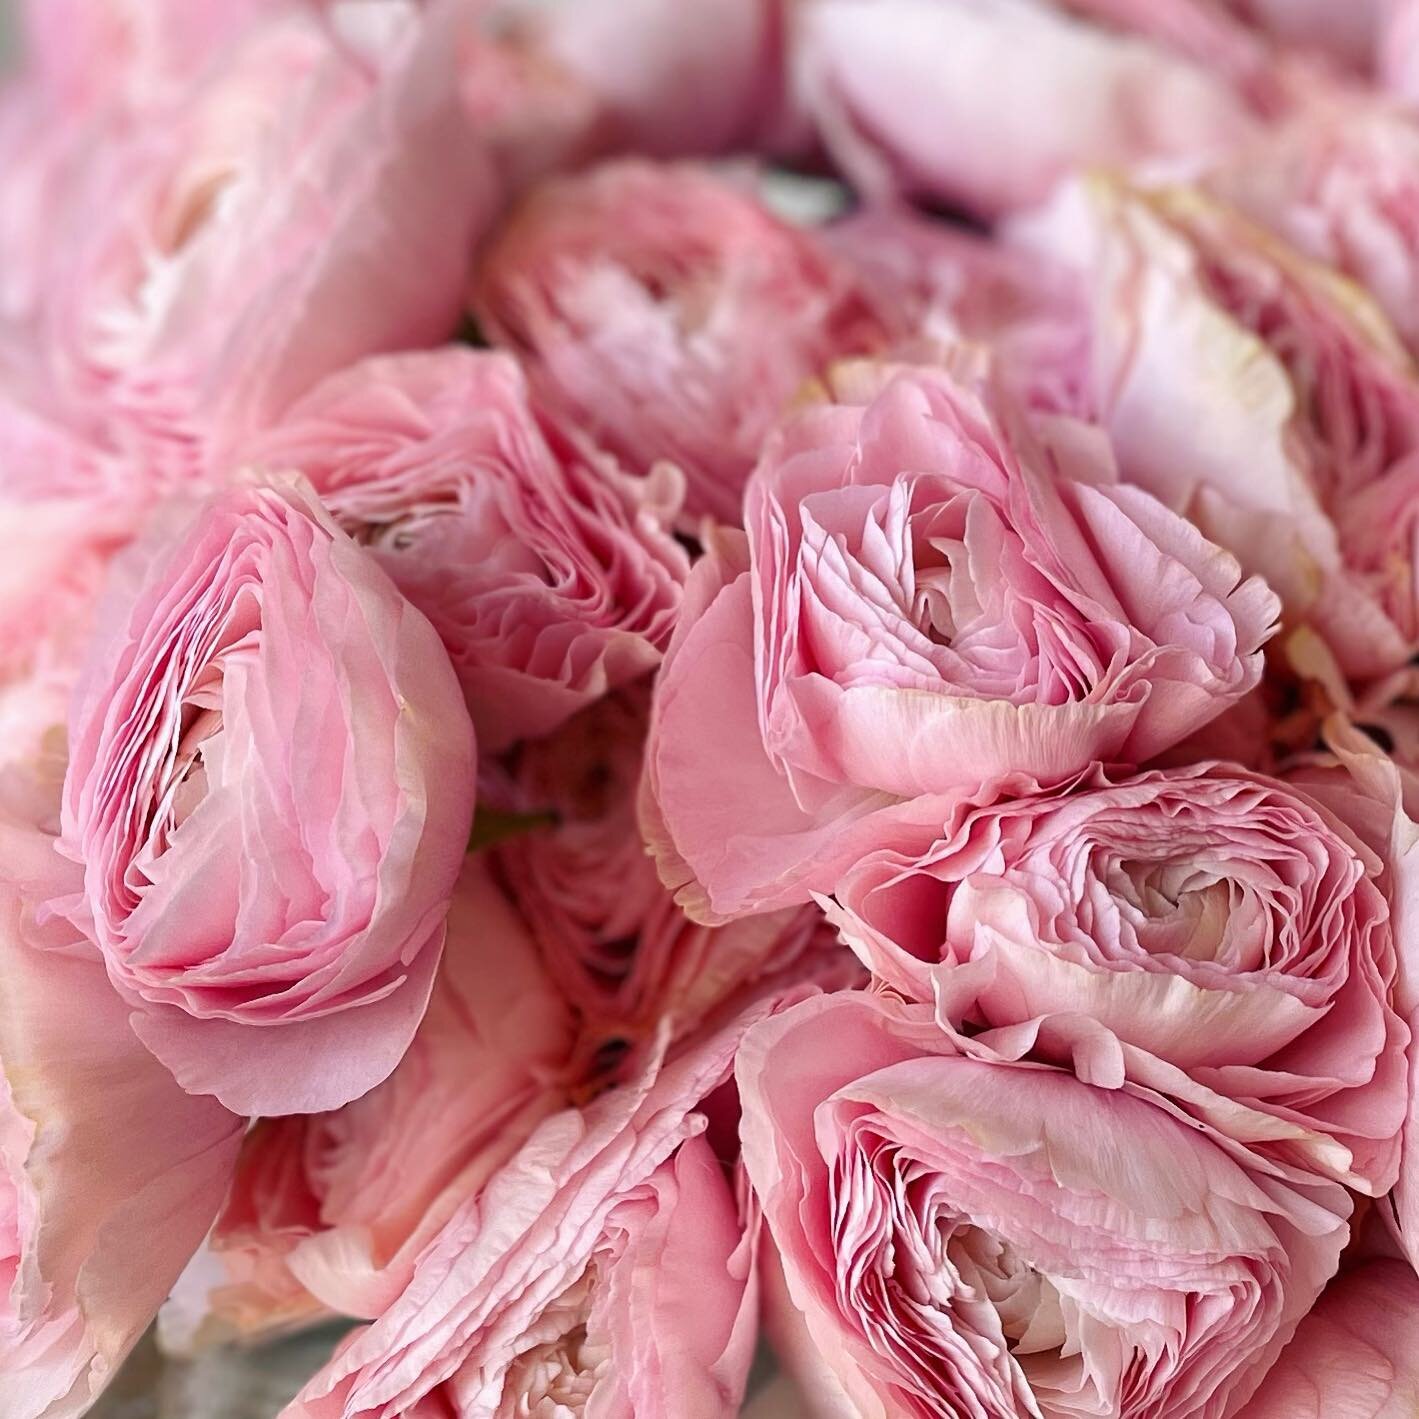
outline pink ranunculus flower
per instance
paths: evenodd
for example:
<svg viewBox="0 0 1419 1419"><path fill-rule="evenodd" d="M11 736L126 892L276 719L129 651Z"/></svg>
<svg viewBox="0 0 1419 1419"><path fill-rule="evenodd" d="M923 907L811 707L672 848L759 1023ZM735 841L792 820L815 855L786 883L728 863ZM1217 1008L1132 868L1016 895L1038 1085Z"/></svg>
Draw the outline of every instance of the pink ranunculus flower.
<svg viewBox="0 0 1419 1419"><path fill-rule="evenodd" d="M1354 279L1373 296L1412 354L1419 351L1419 133L1404 115L1379 105L1354 100L1316 105L1230 155L1203 179L1204 185L1309 257Z"/></svg>
<svg viewBox="0 0 1419 1419"><path fill-rule="evenodd" d="M335 527L308 489L294 482L277 486L240 485L207 501L185 525L158 525L108 595L70 714L70 761L64 796L64 849L84 866L84 892L69 909L89 923L115 985L133 1008L135 1031L190 1092L213 1093L237 1113L278 1114L331 1109L367 1091L394 1069L423 1013L440 954L449 899L466 847L474 790L474 734L446 655L428 621L405 602L376 562Z"/></svg>
<svg viewBox="0 0 1419 1419"><path fill-rule="evenodd" d="M1380 675L1405 662L1419 645L1419 579L1419 392L1408 357L1376 307L1351 283L1309 262L1229 208L1191 187L1143 190L1099 174L1069 186L1047 209L1017 226L1015 238L1042 255L1072 264L1086 284L1090 308L1092 411L1111 435L1124 476L1150 490L1235 553L1246 569L1263 575L1282 597L1289 621L1318 629L1347 674L1360 679Z"/></svg>
<svg viewBox="0 0 1419 1419"><path fill-rule="evenodd" d="M36 921L45 894L73 889L78 870L55 853L51 819L56 818L59 780L50 760L8 765L0 775L0 841L6 876L0 887L0 1274L0 1411L9 1419L76 1419L88 1410L145 1330L217 1212L236 1159L243 1122L211 1099L187 1095L141 1043L91 944L61 921Z"/></svg>
<svg viewBox="0 0 1419 1419"><path fill-rule="evenodd" d="M1397 972L1396 931L1404 922L1388 830L1371 843L1371 820L1399 813L1397 778L1388 772L1388 793L1353 827L1347 820L1374 787L1339 765L1313 769L1294 785L1214 763L1112 780L1098 772L1060 792L957 805L912 805L923 830L862 858L839 881L831 914L874 973L910 998L937 1006L955 1028L1005 1031L1051 1015L1083 1015L1155 1061L1131 1061L1132 1073L1219 1121L1234 1110L1240 1132L1256 1132L1258 1114L1284 1124L1285 1137L1263 1144L1284 1160L1379 1197L1394 1184L1409 1092L1408 1029L1390 1003ZM1365 769L1388 767L1373 753Z"/></svg>
<svg viewBox="0 0 1419 1419"><path fill-rule="evenodd" d="M875 813L919 794L957 792L1012 772L1059 784L1096 760L1143 761L1185 736L1256 685L1277 602L1258 580L1242 581L1235 560L1141 490L1114 485L1106 449L1085 426L1052 421L1049 442L1038 437L1002 391L964 365L957 369L860 366L838 372L835 400L804 411L771 441L747 493L748 547L726 536L692 574L684 615L659 682L647 762L646 825L666 878L693 912L713 920L769 908L832 889L834 871L871 843Z"/></svg>
<svg viewBox="0 0 1419 1419"><path fill-rule="evenodd" d="M688 486L686 514L739 524L743 486L766 432L804 383L837 357L876 348L881 335L849 273L811 234L780 221L743 188L705 168L626 160L545 184L530 195L501 228L474 277L473 309L487 335L522 358L537 397L558 416L583 427L637 474L648 473L658 460L668 459L684 470Z"/></svg>
<svg viewBox="0 0 1419 1419"><path fill-rule="evenodd" d="M1407 1419L1419 1410L1419 1367L1413 1339L1419 1331L1419 1278L1403 1263L1380 1259L1363 1265L1333 1281L1280 1357L1245 1412L1247 1419Z"/></svg>
<svg viewBox="0 0 1419 1419"><path fill-rule="evenodd" d="M637 801L649 715L650 687L641 684L596 703L547 740L523 746L513 767L515 810L553 821L509 838L490 853L495 871L527 922L552 975L576 1004L581 1022L582 1075L590 1080L620 1073L667 1023L677 1035L688 1033L728 1001L787 978L810 978L826 984L838 973L847 984L856 966L816 907L791 909L710 928L688 919L662 882L642 840L637 817Z"/></svg>
<svg viewBox="0 0 1419 1419"><path fill-rule="evenodd" d="M389 1078L368 1093L331 1113L263 1120L247 1135L232 1188L210 1242L222 1276L210 1296L211 1335L265 1332L324 1308L350 1315L377 1316L403 1291L426 1244L549 1114L565 1106L574 1081L567 1073L574 1037L572 1005L540 960L534 943L515 911L475 859L470 861L454 894L444 958L425 1015L406 1054Z"/></svg>
<svg viewBox="0 0 1419 1419"><path fill-rule="evenodd" d="M44 288L42 356L95 439L145 471L177 479L226 471L228 448L273 417L325 375L371 352L421 346L446 337L456 326L473 238L498 198L497 182L460 103L453 41L458 0L422 8L404 0L281 7L243 31L176 106L160 109L97 143L48 210L53 240Z"/></svg>
<svg viewBox="0 0 1419 1419"><path fill-rule="evenodd" d="M631 478L584 441L565 436L533 414L521 371L506 355L449 347L432 351L372 358L326 380L293 406L277 424L237 453L241 462L271 471L296 470L308 477L337 522L372 553L407 598L430 619L451 656L484 748L497 751L520 739L547 734L578 710L656 667L674 625L689 561L667 527L678 508L679 485L672 476L646 483Z"/></svg>
<svg viewBox="0 0 1419 1419"><path fill-rule="evenodd" d="M937 1029L929 1011L855 991L807 1001L757 1026L740 1049L736 1071L744 1107L744 1161L783 1268L786 1296L799 1317L777 1333L798 1336L789 1365L822 1388L826 1371L842 1395L840 1412L878 1419L1103 1415L1129 1419L1219 1419L1237 1414L1335 1268L1346 1235L1344 1190L1328 1183L1303 1189L1255 1167L1220 1140L1178 1118L1158 1096L1134 1086L1099 1088L1064 1070L971 1057Z"/></svg>
<svg viewBox="0 0 1419 1419"><path fill-rule="evenodd" d="M765 1001L727 1023L715 1025L662 1065L652 1056L634 1080L544 1122L517 1154L426 1248L402 1297L333 1357L283 1414L283 1419L370 1419L429 1414L445 1419L505 1418L562 1411L721 1419L737 1415L755 1343L756 1289L752 1283L754 1240L745 1234L733 1188L706 1137L701 1103L727 1079L744 1031L776 1007Z"/></svg>
<svg viewBox="0 0 1419 1419"><path fill-rule="evenodd" d="M1070 270L974 232L894 207L862 210L823 228L823 239L839 255L851 263L875 311L901 352L938 351L960 343L984 346L995 354L1003 379L1019 382L1019 393L1032 408L1069 414L1088 408L1088 331L1082 291Z"/></svg>
<svg viewBox="0 0 1419 1419"><path fill-rule="evenodd" d="M796 87L832 153L858 186L874 195L917 194L988 217L1040 201L1061 177L1080 164L1132 165L1151 159L1194 157L1227 150L1253 130L1254 120L1241 96L1211 67L1194 65L1140 38L1110 32L1030 0L815 0L801 9L794 61Z"/></svg>

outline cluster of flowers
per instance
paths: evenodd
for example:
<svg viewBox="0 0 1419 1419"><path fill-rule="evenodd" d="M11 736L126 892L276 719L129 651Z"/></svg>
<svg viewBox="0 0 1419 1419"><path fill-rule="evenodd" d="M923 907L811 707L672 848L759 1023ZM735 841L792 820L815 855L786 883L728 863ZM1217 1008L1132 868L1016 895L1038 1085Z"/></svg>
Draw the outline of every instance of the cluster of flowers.
<svg viewBox="0 0 1419 1419"><path fill-rule="evenodd" d="M1412 1075L1419 969L1419 4L1384 0L28 0L25 61L0 100L0 1415L60 1419L84 1414L155 1319L169 1348L256 1342L341 1315L358 1320L285 1419L732 1419L764 1329L786 1372L770 1399L825 1419L1400 1419L1419 1403L1419 1118ZM820 175L789 194L855 193L852 212L791 211L763 164Z"/></svg>

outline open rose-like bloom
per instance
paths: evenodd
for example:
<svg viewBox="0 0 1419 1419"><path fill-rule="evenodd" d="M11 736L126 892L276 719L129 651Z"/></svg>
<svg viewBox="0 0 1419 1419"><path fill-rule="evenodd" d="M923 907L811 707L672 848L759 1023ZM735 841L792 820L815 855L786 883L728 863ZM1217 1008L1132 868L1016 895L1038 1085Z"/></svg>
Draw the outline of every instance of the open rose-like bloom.
<svg viewBox="0 0 1419 1419"><path fill-rule="evenodd" d="M135 1009L134 1029L190 1092L213 1093L239 1114L276 1114L330 1109L364 1093L394 1069L423 1013L442 947L445 911L467 842L474 790L474 733L446 655L428 621L406 603L373 559L335 528L309 491L293 483L277 487L239 486L208 501L184 527L160 527L129 564L134 584L111 589L72 708L63 819L65 851L84 865L84 895L68 909L89 924L115 985Z"/></svg>
<svg viewBox="0 0 1419 1419"><path fill-rule="evenodd" d="M93 946L60 921L36 925L40 894L71 889L78 869L55 854L49 823L57 811L58 778L48 788L28 779L16 797L16 765L1 778L5 880L0 886L0 1256L0 1410L9 1419L73 1419L87 1411L142 1334L215 1216L235 1163L242 1123L214 1100L186 1095L132 1032L128 1007L112 989Z"/></svg>
<svg viewBox="0 0 1419 1419"><path fill-rule="evenodd" d="M225 468L225 447L271 417L323 376L370 352L423 345L447 336L456 324L473 235L496 199L496 182L460 104L454 50L456 0L431 6L427 15L403 0L274 7L265 21L246 26L176 106L161 107L95 141L45 209L40 350L71 413L95 442L152 473L179 478Z"/></svg>
<svg viewBox="0 0 1419 1419"><path fill-rule="evenodd" d="M711 928L688 919L663 883L645 848L637 822L637 800L649 714L650 688L643 684L602 700L572 720L555 736L523 747L515 764L515 805L519 811L553 818L553 824L515 835L492 851L494 867L531 929L550 971L579 1011L586 1075L615 1070L668 1022L676 1033L685 1033L738 993L762 988L768 979L809 978L846 985L853 975L854 958L838 944L816 907L789 909Z"/></svg>
<svg viewBox="0 0 1419 1419"><path fill-rule="evenodd" d="M817 0L802 7L795 53L796 82L804 104L834 154L858 185L878 195L897 192L925 196L988 217L1042 200L1063 174L1084 163L1126 165L1154 158L1198 156L1227 150L1251 132L1254 122L1244 101L1220 75L1137 38L1093 27L1039 0Z"/></svg>
<svg viewBox="0 0 1419 1419"><path fill-rule="evenodd" d="M801 413L770 442L747 495L748 546L726 537L692 574L685 610L659 683L647 764L646 824L667 878L693 912L713 918L764 909L833 888L827 862L871 841L871 816L900 798L962 790L1012 772L1058 784L1096 760L1145 761L1205 722L1256 684L1277 604L1265 585L1240 579L1236 561L1142 491L1113 485L1107 456L1085 427L1056 422L1049 445L1037 439L1002 392L962 371L857 367L839 372L837 399Z"/></svg>
<svg viewBox="0 0 1419 1419"><path fill-rule="evenodd" d="M520 355L537 396L561 416L580 425L640 475L662 458L675 462L688 478L687 514L739 524L742 489L766 431L807 380L836 357L875 348L879 333L848 273L809 233L782 222L740 187L700 167L623 161L543 185L513 213L479 266L473 296L474 311L489 337Z"/></svg>
<svg viewBox="0 0 1419 1419"><path fill-rule="evenodd" d="M957 1028L1008 1030L1047 1015L1085 1015L1152 1060L1133 1058L1131 1072L1246 1136L1259 1136L1257 1112L1284 1126L1272 1146L1286 1159L1379 1197L1398 1173L1400 1132L1408 1106L1407 1029L1390 1004L1397 971L1395 925L1414 930L1389 901L1398 887L1387 830L1372 844L1368 820L1350 828L1345 820L1366 790L1338 765L1292 785L1214 764L1111 781L1098 774L1063 793L1030 795L994 804L952 806L912 842L910 830L853 866L837 884L835 917L873 972L912 998L937 1005ZM1388 803L1375 803L1366 818L1398 813L1398 788L1392 772Z"/></svg>
<svg viewBox="0 0 1419 1419"><path fill-rule="evenodd" d="M368 1093L332 1113L260 1121L246 1138L235 1180L210 1244L226 1276L210 1296L215 1332L260 1333L327 1307L344 1314L376 1316L406 1287L417 1256L456 1208L468 1200L546 1116L565 1105L569 1083L564 1071L572 1047L572 1008L546 971L524 926L481 867L469 862L454 896L443 963L419 1030L393 1075Z"/></svg>
<svg viewBox="0 0 1419 1419"><path fill-rule="evenodd" d="M1419 1365L1416 1361L1414 1337L1419 1330L1419 1278L1404 1264L1389 1260L1372 1261L1334 1280L1300 1327L1245 1412L1248 1419L1407 1419L1419 1410Z"/></svg>
<svg viewBox="0 0 1419 1419"><path fill-rule="evenodd" d="M737 1414L756 1338L752 1238L744 1235L734 1191L708 1142L700 1104L726 1080L743 1033L775 1006L764 1002L726 1024L714 1027L662 1066L653 1057L634 1081L609 1091L583 1109L550 1117L475 1199L455 1214L419 1258L409 1287L374 1323L341 1349L283 1414L283 1419L424 1419L512 1419L524 1415L574 1413L726 1419Z"/></svg>
<svg viewBox="0 0 1419 1419"><path fill-rule="evenodd" d="M1407 661L1419 642L1419 387L1406 354L1376 307L1353 284L1306 260L1228 207L1192 188L1135 189L1102 175L1075 183L1016 233L1030 247L1075 266L1089 291L1093 412L1110 433L1123 474L1186 515L1277 589L1292 622L1310 624L1324 636L1345 672L1359 679L1379 675Z"/></svg>
<svg viewBox="0 0 1419 1419"><path fill-rule="evenodd" d="M937 1029L928 1010L847 991L805 1002L755 1027L740 1050L736 1071L744 1106L744 1161L782 1265L787 1295L801 1319L789 1364L809 1381L829 1373L843 1393L840 1411L873 1419L1109 1415L1124 1419L1219 1419L1236 1414L1334 1270L1346 1233L1344 1192L1329 1184L1302 1190L1256 1168L1217 1139L1179 1119L1146 1089L1093 1087L1066 1071L970 1057Z"/></svg>
<svg viewBox="0 0 1419 1419"><path fill-rule="evenodd" d="M462 683L483 746L496 752L517 739L546 734L579 709L657 666L674 624L688 560L665 526L677 508L672 478L657 506L656 488L625 476L612 461L542 425L528 405L524 378L508 356L452 347L367 360L320 384L272 429L240 452L240 460L272 471L297 470L309 479L338 523L371 551L402 592L435 625Z"/></svg>

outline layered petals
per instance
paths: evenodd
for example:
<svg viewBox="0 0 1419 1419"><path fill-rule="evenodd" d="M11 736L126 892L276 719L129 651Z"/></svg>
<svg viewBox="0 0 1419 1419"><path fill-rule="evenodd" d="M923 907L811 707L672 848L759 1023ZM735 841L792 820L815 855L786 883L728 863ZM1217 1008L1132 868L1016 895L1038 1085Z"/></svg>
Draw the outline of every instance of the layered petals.
<svg viewBox="0 0 1419 1419"><path fill-rule="evenodd" d="M322 383L237 455L240 462L273 471L297 470L309 479L338 523L371 551L398 587L437 629L462 683L480 739L490 751L549 732L578 710L655 668L672 630L689 563L667 528L678 507L678 485L672 476L646 484L632 479L583 441L564 437L535 417L518 367L506 356L449 347L364 361Z"/></svg>
<svg viewBox="0 0 1419 1419"><path fill-rule="evenodd" d="M1246 102L1214 68L1195 65L1141 38L1090 25L1039 0L816 0L802 7L794 53L794 78L801 102L843 169L871 196L916 195L987 218L1041 201L1062 176L1082 165L1130 166L1153 159L1199 157L1224 151L1249 135L1256 122Z"/></svg>
<svg viewBox="0 0 1419 1419"><path fill-rule="evenodd" d="M1252 1168L1214 1138L1178 1119L1148 1091L1090 1086L1069 1072L967 1057L937 1031L927 1011L855 992L804 1002L755 1028L740 1053L737 1074L744 1105L744 1161L777 1251L808 1370L827 1371L845 1403L836 1411L880 1419L969 1413L999 1419L1099 1415L1221 1419L1238 1413L1335 1268L1345 1231L1341 1189L1300 1190Z"/></svg>
<svg viewBox="0 0 1419 1419"><path fill-rule="evenodd" d="M577 716L555 737L522 747L515 763L513 805L536 827L513 835L490 852L494 871L527 922L552 976L577 1006L587 1079L613 1075L663 1029L685 1034L735 997L761 990L772 980L811 978L826 984L848 984L856 975L853 957L839 945L816 906L789 909L716 927L689 921L662 882L642 840L637 818L637 801L649 715L650 686L642 685L609 697Z"/></svg>
<svg viewBox="0 0 1419 1419"><path fill-rule="evenodd" d="M837 372L835 401L810 408L785 425L767 449L747 495L748 549L727 538L696 569L658 691L647 768L651 836L666 876L696 913L724 917L802 899L803 887L832 890L825 854L847 857L843 829L904 798L957 791L1012 773L1060 783L1096 760L1142 761L1180 740L1255 686L1277 603L1260 581L1242 581L1234 560L1140 490L1114 486L1107 450L1086 427L1056 421L1046 442L1021 418L1007 392L960 364L956 370L854 366Z"/></svg>
<svg viewBox="0 0 1419 1419"><path fill-rule="evenodd" d="M77 870L58 857L45 820L53 813L52 792L30 781L17 802L13 768L4 771L6 880L0 889L0 1252L0 1408L9 1419L76 1419L88 1410L143 1333L215 1216L235 1163L243 1122L211 1099L186 1095L140 1042L92 944L60 922L37 924L41 886L60 891Z"/></svg>
<svg viewBox="0 0 1419 1419"><path fill-rule="evenodd" d="M262 21L237 28L179 103L95 136L46 210L53 240L44 252L39 353L76 420L97 444L149 475L177 480L223 472L230 443L260 426L325 375L370 352L422 345L446 337L455 326L473 238L499 196L489 159L471 135L460 99L455 58L456 0L431 7L427 16L401 0L374 3L274 6Z"/></svg>
<svg viewBox="0 0 1419 1419"><path fill-rule="evenodd" d="M1018 230L1026 245L1075 266L1086 284L1090 302L1092 411L1110 432L1124 476L1150 490L1234 552L1247 570L1262 574L1282 597L1289 621L1319 630L1347 675L1378 677L1406 661L1419 643L1419 612L1414 571L1419 488L1419 390L1406 354L1378 310L1357 287L1303 258L1233 211L1192 188L1135 189L1101 176L1081 181Z"/></svg>
<svg viewBox="0 0 1419 1419"><path fill-rule="evenodd" d="M627 160L545 184L514 211L479 264L472 307L486 335L520 356L537 397L557 415L585 429L637 474L646 474L662 458L678 464L688 480L686 515L740 523L742 489L766 432L804 382L835 358L876 348L880 334L845 268L808 233L780 221L744 189L704 168Z"/></svg>
<svg viewBox="0 0 1419 1419"><path fill-rule="evenodd" d="M1353 799L1368 790L1339 766L1290 785L1214 764L1111 781L1097 775L1060 793L955 808L913 848L874 852L842 877L832 915L875 974L916 1000L937 1004L955 1028L1006 1031L1046 1016L1083 1016L1140 1053L1130 1067L1161 1090L1221 1117L1216 1095L1235 1105L1244 1137L1256 1112L1284 1122L1288 1136L1271 1145L1293 1163L1380 1197L1399 1173L1399 1139L1408 1100L1407 1028L1390 1003L1397 977L1396 926L1409 927L1390 897L1398 888L1387 835L1374 845L1344 821ZM1376 813L1399 813L1396 783Z"/></svg>
<svg viewBox="0 0 1419 1419"><path fill-rule="evenodd" d="M419 1259L408 1289L383 1315L336 1354L285 1412L283 1419L388 1419L427 1413L461 1419L575 1411L712 1419L736 1414L753 1352L755 1305L751 1245L744 1240L733 1190L705 1137L701 1102L726 1079L743 1032L772 1007L765 1004L704 1035L663 1065L652 1058L634 1081L606 1093L586 1107L550 1117L477 1197L456 1213Z"/></svg>
<svg viewBox="0 0 1419 1419"><path fill-rule="evenodd" d="M465 850L474 794L474 737L455 677L432 626L403 600L372 558L337 530L306 488L239 486L209 501L184 525L159 525L110 593L70 715L71 756L64 795L64 849L84 867L84 892L67 909L90 927L115 985L134 1008L138 1035L190 1092L214 1093L237 1112L275 1114L333 1108L370 1089L393 1070L423 1014L441 949L449 897Z"/></svg>
<svg viewBox="0 0 1419 1419"><path fill-rule="evenodd" d="M403 1291L426 1244L456 1210L477 1192L546 1116L565 1106L572 1081L567 1072L574 1032L572 1005L554 985L516 913L476 862L469 862L454 895L444 956L427 1011L409 1048L392 1075L366 1095L331 1113L260 1121L246 1137L235 1181L209 1243L220 1279L210 1292L208 1335L263 1333L327 1309L347 1315L376 1316Z"/></svg>

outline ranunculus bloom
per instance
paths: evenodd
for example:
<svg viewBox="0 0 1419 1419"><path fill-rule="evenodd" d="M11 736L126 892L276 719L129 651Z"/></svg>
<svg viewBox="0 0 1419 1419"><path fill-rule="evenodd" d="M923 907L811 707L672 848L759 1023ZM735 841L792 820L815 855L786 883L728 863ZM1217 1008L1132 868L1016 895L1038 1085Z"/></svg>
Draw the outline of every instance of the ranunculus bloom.
<svg viewBox="0 0 1419 1419"><path fill-rule="evenodd" d="M852 265L876 313L901 351L940 350L962 342L991 349L1005 381L1018 381L1020 394L1032 408L1073 413L1088 406L1088 331L1082 292L1069 269L968 230L892 207L859 211L823 229L823 241Z"/></svg>
<svg viewBox="0 0 1419 1419"><path fill-rule="evenodd" d="M807 380L835 358L875 347L880 335L847 271L807 232L783 223L741 188L701 167L624 161L544 184L513 213L480 263L471 300L484 332L520 355L538 398L559 415L581 426L639 475L664 458L680 466L688 481L687 514L739 524L743 485L769 427Z"/></svg>
<svg viewBox="0 0 1419 1419"><path fill-rule="evenodd" d="M632 479L593 449L561 435L534 417L518 366L507 356L451 347L367 360L325 381L297 403L275 427L238 452L240 461L272 471L297 470L309 478L336 521L370 550L406 597L433 622L457 671L484 748L494 750L550 731L583 706L656 667L673 627L689 562L666 526L678 508L673 478L660 488Z"/></svg>
<svg viewBox="0 0 1419 1419"><path fill-rule="evenodd" d="M236 1179L211 1240L228 1280L210 1296L217 1331L259 1332L323 1305L346 1314L376 1316L406 1287L416 1258L456 1208L469 1200L547 1115L564 1106L573 1081L566 1074L573 1038L572 1006L541 963L527 930L479 865L469 862L454 896L443 963L419 1031L393 1074L369 1093L331 1113L261 1121L246 1138Z"/></svg>
<svg viewBox="0 0 1419 1419"><path fill-rule="evenodd" d="M1419 1332L1419 1280L1410 1268L1396 1261L1378 1260L1335 1279L1306 1318L1246 1410L1246 1419L1399 1419L1408 1419L1419 1410L1419 1365L1413 1340Z"/></svg>
<svg viewBox="0 0 1419 1419"><path fill-rule="evenodd" d="M587 1078L618 1069L667 1023L678 1034L692 1030L728 999L789 977L848 983L856 965L814 907L771 913L713 928L689 920L660 880L654 861L647 855L637 821L637 801L649 714L650 686L642 685L606 698L569 722L555 737L522 747L514 767L515 810L555 821L512 836L490 853L496 872L528 923L553 976L578 1007Z"/></svg>
<svg viewBox="0 0 1419 1419"><path fill-rule="evenodd" d="M753 1238L744 1236L733 1190L707 1141L700 1103L726 1079L743 1032L774 1006L765 1003L700 1038L660 1068L651 1060L635 1081L611 1090L583 1109L549 1118L475 1199L453 1216L419 1259L409 1286L378 1320L341 1349L284 1413L283 1419L368 1419L427 1414L452 1419L571 1412L728 1419L737 1414L755 1342L756 1297L751 1283Z"/></svg>
<svg viewBox="0 0 1419 1419"><path fill-rule="evenodd" d="M1048 445L1038 439L999 389L944 370L859 367L840 372L837 399L795 417L770 443L747 493L748 547L724 537L692 574L684 615L661 675L647 760L648 829L667 878L693 912L713 918L760 910L833 889L829 864L870 842L873 811L918 794L959 791L1011 772L1058 784L1096 760L1143 761L1185 736L1255 685L1277 603L1260 581L1241 582L1235 560L1142 491L1114 485L1106 451L1086 428L1055 421Z"/></svg>
<svg viewBox="0 0 1419 1419"><path fill-rule="evenodd" d="M465 850L474 794L474 737L456 680L430 623L406 603L373 559L336 529L308 491L293 483L277 487L240 486L213 498L184 526L159 526L129 567L135 584L111 589L72 708L63 822L65 850L85 866L82 905L114 984L135 1009L134 1029L189 1091L214 1094L239 1114L277 1114L333 1108L367 1091L392 1071L422 1016L440 954L449 897Z"/></svg>
<svg viewBox="0 0 1419 1419"><path fill-rule="evenodd" d="M1184 1103L1194 1099L1224 1126L1227 1100L1242 1134L1257 1129L1257 1112L1285 1125L1273 1147L1288 1160L1379 1197L1395 1180L1408 1095L1407 1028L1389 1003L1396 976L1395 925L1412 930L1389 900L1397 885L1387 836L1372 846L1345 822L1353 798L1367 790L1341 767L1310 773L1305 784L1288 785L1234 768L1204 765L1110 781L1099 773L1065 793L1037 794L991 804L912 808L925 830L862 858L838 881L834 917L874 973L912 998L937 1005L957 1028L1005 1030L1050 1015L1082 1015L1167 1066L1149 1078ZM1391 772L1391 796L1374 811L1396 815L1398 790Z"/></svg>
<svg viewBox="0 0 1419 1419"><path fill-rule="evenodd" d="M1081 164L1129 165L1153 158L1197 156L1226 150L1252 131L1253 121L1244 102L1218 74L1131 36L1113 34L1031 0L818 0L802 7L795 50L796 81L804 104L837 159L858 185L877 195L898 192L932 198L987 217L1042 200L1061 176Z"/></svg>
<svg viewBox="0 0 1419 1419"><path fill-rule="evenodd" d="M1419 132L1403 115L1369 103L1322 104L1237 151L1205 177L1205 185L1313 260L1332 267L1366 287L1412 352L1419 352Z"/></svg>
<svg viewBox="0 0 1419 1419"><path fill-rule="evenodd" d="M1187 515L1281 593L1289 617L1319 629L1347 674L1364 679L1407 661L1419 644L1416 548L1419 544L1419 390L1406 355L1382 317L1355 287L1305 260L1230 209L1187 187L1146 192L1099 175L1075 184L1017 234L1037 251L1074 264L1089 289L1093 411L1111 435L1123 474Z"/></svg>
<svg viewBox="0 0 1419 1419"><path fill-rule="evenodd" d="M8 1419L76 1419L88 1409L143 1333L216 1214L236 1159L242 1123L214 1100L186 1095L130 1028L128 1007L112 989L94 947L59 922L35 925L38 882L62 891L77 869L56 856L52 838L30 813L51 813L58 785L36 798L28 785L18 818L11 814L14 769L4 771L6 880L0 886L0 1258L0 1409Z"/></svg>
<svg viewBox="0 0 1419 1419"><path fill-rule="evenodd" d="M755 1027L740 1050L736 1071L743 1102L744 1161L801 1321L790 1368L830 1373L842 1389L846 1412L874 1419L1110 1415L1125 1419L1217 1419L1236 1414L1334 1270L1346 1234L1344 1190L1325 1184L1304 1191L1268 1174L1140 1088L1095 1088L1067 1071L969 1057L936 1028L928 1010L850 991L805 1002Z"/></svg>
<svg viewBox="0 0 1419 1419"><path fill-rule="evenodd" d="M471 134L459 100L450 5L433 6L427 18L402 0L285 8L245 30L175 108L156 111L95 145L47 210L51 242L45 271L41 353L93 441L137 463L147 476L222 471L227 444L265 422L322 377L373 351L424 345L447 336L456 325L473 236L498 196L486 155Z"/></svg>

